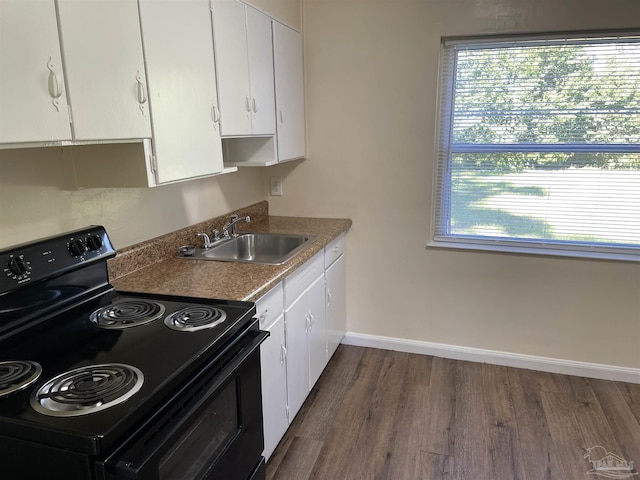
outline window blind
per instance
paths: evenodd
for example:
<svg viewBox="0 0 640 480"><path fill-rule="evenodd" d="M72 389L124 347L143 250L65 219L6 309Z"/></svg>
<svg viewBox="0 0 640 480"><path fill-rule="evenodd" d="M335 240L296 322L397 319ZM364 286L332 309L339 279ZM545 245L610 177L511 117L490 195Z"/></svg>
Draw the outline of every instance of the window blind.
<svg viewBox="0 0 640 480"><path fill-rule="evenodd" d="M444 42L440 86L440 119L434 209L434 242L500 246L511 248L558 249L564 252L619 252L636 256L640 248L640 37L631 36L559 37L519 39L476 39Z"/></svg>

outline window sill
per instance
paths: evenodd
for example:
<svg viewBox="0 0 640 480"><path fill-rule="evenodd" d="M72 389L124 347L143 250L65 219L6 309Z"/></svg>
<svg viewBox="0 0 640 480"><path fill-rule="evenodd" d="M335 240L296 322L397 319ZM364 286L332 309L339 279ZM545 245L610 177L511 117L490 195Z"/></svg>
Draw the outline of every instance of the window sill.
<svg viewBox="0 0 640 480"><path fill-rule="evenodd" d="M508 245L497 241L493 243L468 240L457 241L449 240L433 240L427 243L427 248L436 248L458 250L477 251L498 253L519 254L584 259L616 261L636 263L640 263L640 253L615 252L598 250L590 250L586 248L580 249L573 247L542 246L538 247L532 246L520 246Z"/></svg>

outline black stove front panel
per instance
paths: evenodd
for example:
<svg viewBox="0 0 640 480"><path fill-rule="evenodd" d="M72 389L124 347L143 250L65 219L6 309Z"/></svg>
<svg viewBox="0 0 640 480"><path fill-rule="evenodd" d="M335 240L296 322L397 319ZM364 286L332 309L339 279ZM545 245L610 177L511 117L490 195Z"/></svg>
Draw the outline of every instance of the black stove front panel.
<svg viewBox="0 0 640 480"><path fill-rule="evenodd" d="M39 363L42 367L42 376L30 387L0 399L0 434L45 444L64 447L79 452L98 454L111 446L122 435L144 419L146 415L159 406L164 398L205 364L217 350L251 321L255 308L252 303L217 300L202 300L178 297L110 292L100 298L91 300L39 326L36 332L30 330L28 338L6 340L0 346L0 360L26 360ZM123 403L88 415L68 417L53 417L36 412L30 405L32 393L49 380L66 371L89 365L115 363L130 365L143 372L144 382L140 390ZM164 308L163 316L148 323L120 330L97 328L90 320L91 314L102 307L140 298L161 303ZM214 328L188 332L175 331L165 325L163 318L189 305L212 305L226 312L226 320Z"/></svg>
<svg viewBox="0 0 640 480"><path fill-rule="evenodd" d="M0 250L0 341L9 337L14 338L22 332L46 321L54 312L60 312L69 306L78 304L93 295L99 295L112 289L108 282L107 260L116 254L104 228L100 226L91 226L79 230Z"/></svg>

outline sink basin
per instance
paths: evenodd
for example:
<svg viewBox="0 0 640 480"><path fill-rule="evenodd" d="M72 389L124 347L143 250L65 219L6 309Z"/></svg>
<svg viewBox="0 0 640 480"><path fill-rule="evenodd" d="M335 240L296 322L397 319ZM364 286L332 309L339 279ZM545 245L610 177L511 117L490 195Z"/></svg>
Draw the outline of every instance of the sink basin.
<svg viewBox="0 0 640 480"><path fill-rule="evenodd" d="M284 263L298 253L317 237L303 235L268 233L246 233L230 239L209 249L198 249L190 256L183 256L186 258L247 263L272 264L276 265Z"/></svg>

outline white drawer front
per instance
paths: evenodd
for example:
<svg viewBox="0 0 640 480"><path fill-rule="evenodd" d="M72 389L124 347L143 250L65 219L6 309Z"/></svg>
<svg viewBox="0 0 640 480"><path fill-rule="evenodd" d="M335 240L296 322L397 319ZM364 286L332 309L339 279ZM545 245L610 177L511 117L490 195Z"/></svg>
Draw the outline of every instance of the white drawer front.
<svg viewBox="0 0 640 480"><path fill-rule="evenodd" d="M324 268L324 252L320 251L311 259L303 265L292 274L284 280L285 302L285 307L290 306L313 282L317 277L323 274Z"/></svg>
<svg viewBox="0 0 640 480"><path fill-rule="evenodd" d="M324 265L326 269L338 258L344 253L345 245L346 234L342 232L342 234L325 246L325 258Z"/></svg>
<svg viewBox="0 0 640 480"><path fill-rule="evenodd" d="M279 283L267 293L261 297L256 302L256 314L260 321L260 328L264 330L283 312L284 308L283 285Z"/></svg>

